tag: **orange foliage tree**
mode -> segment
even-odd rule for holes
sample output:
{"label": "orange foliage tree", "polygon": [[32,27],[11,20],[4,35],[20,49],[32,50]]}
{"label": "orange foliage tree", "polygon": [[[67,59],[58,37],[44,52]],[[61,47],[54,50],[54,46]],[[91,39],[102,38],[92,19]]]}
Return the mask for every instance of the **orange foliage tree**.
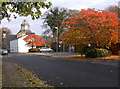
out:
{"label": "orange foliage tree", "polygon": [[66,44],[77,45],[81,44],[84,45],[88,45],[90,43],[94,44],[100,47],[107,47],[107,48],[111,47],[111,43],[115,43],[114,44],[118,43],[118,18],[116,13],[112,13],[108,11],[104,10],[86,9],[88,10],[80,9],[82,10],[78,12],[80,13],[74,17],[70,17],[70,21],[62,22],[64,27],[64,29],[66,29],[63,34],[59,36],[59,37],[65,45]]}
{"label": "orange foliage tree", "polygon": [[33,50],[33,47],[38,46],[44,46],[45,44],[45,43],[44,39],[40,39],[38,35],[32,34],[30,34],[23,39],[25,42],[26,40],[26,45],[32,47]]}

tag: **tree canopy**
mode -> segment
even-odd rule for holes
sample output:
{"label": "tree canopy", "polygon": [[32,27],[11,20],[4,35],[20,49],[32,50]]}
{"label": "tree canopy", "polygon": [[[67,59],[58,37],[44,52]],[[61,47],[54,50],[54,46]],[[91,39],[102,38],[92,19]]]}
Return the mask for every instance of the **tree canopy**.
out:
{"label": "tree canopy", "polygon": [[53,37],[56,38],[56,33],[57,35],[56,31],[57,29],[54,28],[57,27],[58,27],[58,36],[63,30],[62,25],[62,21],[64,21],[64,20],[67,16],[67,10],[68,9],[64,8],[55,7],[50,9],[44,14],[43,20],[44,19],[43,27],[45,28],[50,27],[42,34],[47,34],[51,32],[52,32]]}
{"label": "tree canopy", "polygon": [[32,47],[32,48],[36,46],[44,46],[45,44],[45,43],[44,39],[40,39],[38,35],[32,34],[30,34],[23,39],[25,42],[26,40],[26,45]]}
{"label": "tree canopy", "polygon": [[5,31],[5,33],[11,35],[12,33],[10,29],[6,27],[2,27],[1,29],[0,27],[0,31]]}
{"label": "tree canopy", "polygon": [[111,12],[115,12],[117,15],[118,13],[119,19],[120,17],[120,8],[118,6],[114,5],[111,5],[109,6],[105,9]]}
{"label": "tree canopy", "polygon": [[48,30],[44,30],[46,31],[42,34],[45,35],[51,32],[52,32],[52,34],[54,38],[54,41],[56,39],[57,29],[54,28],[57,27],[58,27],[58,37],[64,30],[62,25],[62,21],[69,21],[70,19],[69,18],[70,16],[73,17],[78,13],[78,10],[69,10],[65,8],[54,7],[54,8],[49,9],[44,15],[44,19],[43,17],[44,20],[43,27],[47,29]]}
{"label": "tree canopy", "polygon": [[41,8],[47,8],[47,9],[51,7],[52,3],[45,0],[40,1],[42,2],[0,2],[2,5],[1,11],[2,19],[7,18],[8,18],[8,21],[11,15],[11,13],[15,12],[16,14],[14,14],[14,18],[17,18],[16,13],[17,14],[21,16],[26,16],[30,15],[33,20],[36,19],[40,18],[42,13],[41,12]]}
{"label": "tree canopy", "polygon": [[64,28],[68,28],[66,29],[68,30],[64,31],[64,35],[58,36],[63,40],[61,41],[65,44],[72,44],[70,45],[77,44],[75,45],[81,44],[88,45],[90,43],[94,44],[100,47],[105,47],[109,48],[111,46],[111,42],[112,43],[116,44],[118,41],[118,18],[116,13],[112,13],[108,11],[104,10],[100,10],[96,11],[95,9],[90,9],[84,10],[83,8],[80,12],[79,10],[79,14],[74,17],[70,17],[70,21],[63,22]]}

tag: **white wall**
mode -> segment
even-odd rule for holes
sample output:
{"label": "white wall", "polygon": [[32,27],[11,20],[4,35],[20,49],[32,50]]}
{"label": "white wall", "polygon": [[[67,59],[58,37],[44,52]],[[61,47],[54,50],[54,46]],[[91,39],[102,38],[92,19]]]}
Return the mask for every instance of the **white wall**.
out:
{"label": "white wall", "polygon": [[10,52],[18,52],[18,40],[12,40],[14,41],[10,41]]}
{"label": "white wall", "polygon": [[25,41],[23,39],[28,35],[24,36],[16,40],[10,41],[10,52],[16,52],[20,53],[29,52],[30,47],[27,46]]}
{"label": "white wall", "polygon": [[27,46],[25,41],[23,39],[28,35],[24,36],[18,39],[18,52],[29,52],[30,47]]}

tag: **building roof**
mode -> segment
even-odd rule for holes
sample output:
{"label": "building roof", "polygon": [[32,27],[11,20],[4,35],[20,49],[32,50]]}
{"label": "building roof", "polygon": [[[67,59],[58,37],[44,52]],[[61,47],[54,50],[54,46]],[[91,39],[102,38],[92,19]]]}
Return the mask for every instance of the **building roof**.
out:
{"label": "building roof", "polygon": [[9,41],[17,39],[17,35],[7,35],[7,40],[9,40]]}
{"label": "building roof", "polygon": [[21,32],[25,32],[26,34],[27,35],[31,33],[33,33],[29,30],[20,30],[17,34]]}

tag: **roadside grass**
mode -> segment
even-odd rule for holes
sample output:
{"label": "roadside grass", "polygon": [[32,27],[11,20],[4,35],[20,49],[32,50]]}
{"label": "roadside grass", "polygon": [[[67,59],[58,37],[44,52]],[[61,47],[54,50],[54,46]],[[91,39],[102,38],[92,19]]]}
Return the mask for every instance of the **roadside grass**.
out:
{"label": "roadside grass", "polygon": [[68,60],[81,61],[116,61],[120,60],[120,56],[116,55],[108,56],[109,57],[105,57],[91,58],[86,58],[85,55],[80,56],[82,55],[69,55],[71,56],[66,56],[63,58],[61,59]]}
{"label": "roadside grass", "polygon": [[27,69],[23,68],[20,66],[16,64],[13,65],[17,68],[17,69],[29,82],[32,86],[30,87],[37,87],[35,88],[39,87],[43,89],[49,88],[50,89],[54,89],[54,86],[52,86],[48,85],[45,81],[40,80],[36,75],[28,71]]}
{"label": "roadside grass", "polygon": [[73,60],[78,61],[119,61],[120,59],[120,55],[112,55],[107,57],[103,57],[91,58],[86,58],[84,54],[82,55],[72,55],[60,56],[56,56],[52,54],[54,53],[47,53],[49,54],[45,53],[47,54],[41,53],[23,53],[26,54],[31,55],[29,54],[35,55],[37,55],[40,56],[38,55],[43,56],[50,57],[54,57],[58,59],[68,60],[72,60],[75,61]]}

